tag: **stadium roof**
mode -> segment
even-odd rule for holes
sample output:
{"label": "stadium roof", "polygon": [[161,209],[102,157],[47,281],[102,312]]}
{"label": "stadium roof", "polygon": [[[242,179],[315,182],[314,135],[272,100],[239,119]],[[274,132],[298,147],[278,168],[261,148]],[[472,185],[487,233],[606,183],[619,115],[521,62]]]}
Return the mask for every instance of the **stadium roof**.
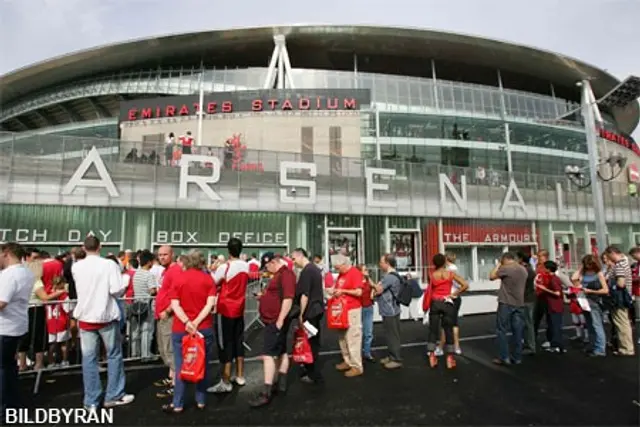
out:
{"label": "stadium roof", "polygon": [[[101,74],[136,68],[156,68],[165,64],[177,64],[183,58],[250,58],[251,64],[228,64],[232,66],[266,66],[273,47],[273,35],[283,33],[286,37],[293,67],[331,69],[337,54],[383,56],[389,63],[395,57],[442,61],[473,67],[491,68],[553,83],[559,87],[572,88],[579,79],[591,78],[596,98],[603,96],[619,83],[618,79],[602,69],[560,54],[506,42],[438,31],[387,27],[319,25],[296,25],[222,30],[162,36],[109,45],[78,52],[44,61],[9,73],[0,78],[0,95],[4,104],[56,85]],[[611,111],[622,131],[630,134],[636,127],[640,118],[640,107],[636,101],[623,109],[615,108]],[[401,70],[395,70],[394,74],[403,74]]]}

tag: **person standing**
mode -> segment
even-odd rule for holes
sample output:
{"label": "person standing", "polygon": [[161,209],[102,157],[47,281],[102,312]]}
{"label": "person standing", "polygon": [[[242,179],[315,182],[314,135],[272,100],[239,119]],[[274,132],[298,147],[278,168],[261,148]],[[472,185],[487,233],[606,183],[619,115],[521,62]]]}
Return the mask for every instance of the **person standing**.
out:
{"label": "person standing", "polygon": [[180,136],[179,141],[180,141],[180,145],[182,149],[182,154],[192,154],[192,148],[194,144],[194,139],[192,136],[191,131],[187,131],[185,135]]}
{"label": "person standing", "polygon": [[[208,391],[214,393],[227,393],[233,390],[232,382],[239,386],[244,386],[246,382],[244,376],[244,320],[247,286],[249,278],[249,266],[247,262],[240,259],[243,248],[242,242],[237,238],[231,238],[227,244],[229,258],[226,263],[218,267],[213,276],[220,293],[216,307],[216,320],[218,353],[222,370],[221,379],[219,383],[209,388]],[[232,377],[232,364],[235,359],[236,375]]]}
{"label": "person standing", "polygon": [[632,284],[632,280],[631,269],[627,258],[616,246],[610,246],[605,249],[604,254],[614,265],[609,269],[610,293],[612,301],[611,317],[617,334],[618,342],[618,349],[614,354],[622,356],[633,356],[635,353],[629,316],[629,310],[632,304],[631,292]]}
{"label": "person standing", "polygon": [[0,246],[0,308],[0,425],[4,425],[6,409],[20,407],[18,369],[15,358],[19,342],[22,336],[26,334],[29,328],[28,309],[29,301],[36,278],[20,261],[26,256],[23,247],[17,243],[9,242]]}
{"label": "person standing", "polygon": [[630,250],[629,254],[632,259],[631,274],[632,272],[632,285],[633,309],[636,326],[636,332],[638,340],[638,344],[640,344],[640,247],[635,247]]}
{"label": "person standing", "polygon": [[[538,333],[543,317],[547,326],[545,335],[547,340],[541,344],[542,349],[550,347],[551,335],[550,320],[548,314],[548,309],[546,305],[547,301],[546,297],[543,292],[537,286],[534,290],[536,297],[533,314],[533,328],[536,344],[538,341]],[[545,274],[544,263],[549,260],[549,252],[545,249],[538,251],[536,267],[536,276],[534,284],[539,284],[543,280],[545,280]]]}
{"label": "person standing", "polygon": [[[171,287],[169,296],[173,313],[172,332],[172,341],[175,371],[179,373],[183,364],[183,349],[182,340],[187,334],[194,335],[199,334],[205,339],[204,377],[195,386],[196,390],[195,397],[197,408],[201,410],[205,409],[208,376],[214,336],[212,314],[216,289],[213,279],[204,269],[207,261],[201,252],[194,250],[183,258],[185,270],[177,275]],[[185,382],[176,374],[175,379],[175,392],[173,396],[173,402],[162,406],[162,411],[170,413],[181,413],[184,407]]]}
{"label": "person standing", "polygon": [[550,346],[546,351],[558,353],[564,353],[565,351],[563,344],[562,333],[563,314],[564,310],[564,304],[561,279],[555,274],[558,269],[558,265],[552,261],[545,261],[544,268],[548,273],[549,280],[545,283],[540,283],[535,286],[543,292],[547,299],[547,306],[550,323],[548,327],[551,328],[551,337]]}
{"label": "person standing", "polygon": [[132,302],[130,310],[132,315],[130,320],[132,356],[147,359],[151,356],[151,347],[155,324],[152,312],[152,297],[156,294],[158,285],[156,277],[150,271],[154,262],[154,254],[147,250],[143,250],[139,256],[139,269],[135,270],[132,280],[132,284],[133,294],[136,298]]}
{"label": "person standing", "polygon": [[396,265],[396,257],[391,254],[384,254],[379,261],[379,266],[384,275],[379,283],[375,285],[379,313],[382,318],[385,335],[385,339],[387,343],[388,355],[379,361],[386,369],[397,369],[402,367],[401,350],[400,325],[400,320],[401,308],[397,300],[402,284],[400,277],[395,270]]}
{"label": "person standing", "polygon": [[300,310],[298,321],[298,327],[303,327],[306,322],[312,325],[318,332],[309,338],[309,342],[313,356],[313,363],[302,365],[301,374],[301,381],[305,383],[313,383],[317,384],[323,382],[319,361],[322,321],[324,314],[324,289],[321,271],[313,264],[309,260],[307,252],[302,248],[297,248],[292,253],[292,258],[295,265],[301,269],[296,287],[296,296],[295,301]]}
{"label": "person standing", "polygon": [[286,263],[280,256],[276,256],[273,252],[266,252],[261,259],[261,270],[266,269],[272,276],[264,291],[258,293],[256,297],[259,301],[259,310],[261,321],[266,325],[263,330],[264,338],[263,360],[264,380],[264,389],[248,403],[253,407],[261,407],[270,403],[274,392],[286,392],[287,387],[286,378],[289,367],[289,358],[287,352],[287,335],[291,324],[290,315],[296,292],[296,274],[288,268]]}
{"label": "person standing", "polygon": [[530,257],[523,252],[517,252],[517,261],[526,269],[527,273],[524,296],[524,308],[523,312],[524,322],[524,346],[523,355],[534,355],[536,352],[536,332],[534,328],[533,318],[536,299],[535,281],[536,277],[536,273],[532,265]]}
{"label": "person standing", "polygon": [[168,377],[154,383],[155,386],[164,388],[165,389],[155,395],[160,398],[172,397],[174,393],[173,382],[175,372],[174,365],[174,358],[172,344],[172,338],[173,312],[170,299],[171,289],[175,281],[182,271],[182,268],[178,262],[174,262],[174,253],[171,246],[166,245],[160,247],[158,251],[158,258],[159,262],[164,268],[161,280],[161,284],[156,295],[155,316],[157,323],[156,339],[159,352],[163,362],[169,369],[169,373]]}
{"label": "person standing", "polygon": [[[508,251],[502,257],[497,266],[490,272],[489,280],[502,280],[498,293],[498,309],[496,319],[497,336],[499,355],[493,362],[498,365],[520,364],[522,360],[522,339],[524,328],[523,310],[524,306],[524,293],[528,274],[525,268],[518,263],[515,256]],[[513,350],[510,351],[507,333],[512,332]]]}
{"label": "person standing", "polygon": [[362,289],[363,287],[362,302],[362,316],[363,338],[363,349],[362,351],[364,360],[371,362],[376,362],[371,352],[371,348],[374,336],[373,337],[374,315],[374,298],[376,293],[375,286],[369,275],[366,265],[361,264],[357,267],[363,275]]}
{"label": "person standing", "polygon": [[339,273],[334,287],[326,290],[330,297],[344,297],[346,309],[348,313],[348,329],[340,331],[339,340],[339,344],[343,360],[340,364],[336,365],[336,369],[344,373],[345,377],[356,377],[363,374],[362,353],[362,304],[361,300],[362,296],[362,283],[363,279],[362,274],[358,269],[352,266],[349,258],[342,254],[334,255],[333,263]]}
{"label": "person standing", "polygon": [[125,376],[119,323],[121,314],[116,299],[124,294],[125,287],[118,264],[100,256],[100,240],[94,236],[88,236],[83,243],[87,256],[73,265],[72,272],[76,284],[77,302],[74,313],[79,325],[82,356],[82,366],[84,390],[84,406],[88,409],[96,409],[100,403],[102,388],[98,365],[99,343],[101,339],[106,349],[108,364],[108,378],[104,406],[111,407],[129,404],[134,401],[134,395],[125,393]]}

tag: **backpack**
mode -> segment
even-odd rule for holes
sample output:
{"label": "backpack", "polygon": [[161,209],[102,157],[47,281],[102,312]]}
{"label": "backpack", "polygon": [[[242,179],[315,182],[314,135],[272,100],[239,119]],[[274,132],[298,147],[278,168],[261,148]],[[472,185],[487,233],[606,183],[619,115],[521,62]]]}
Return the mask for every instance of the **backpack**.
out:
{"label": "backpack", "polygon": [[405,306],[409,306],[413,298],[412,289],[407,279],[401,276],[397,272],[393,272],[389,274],[391,274],[398,278],[400,282],[400,286],[397,295],[393,295],[394,299],[400,304]]}

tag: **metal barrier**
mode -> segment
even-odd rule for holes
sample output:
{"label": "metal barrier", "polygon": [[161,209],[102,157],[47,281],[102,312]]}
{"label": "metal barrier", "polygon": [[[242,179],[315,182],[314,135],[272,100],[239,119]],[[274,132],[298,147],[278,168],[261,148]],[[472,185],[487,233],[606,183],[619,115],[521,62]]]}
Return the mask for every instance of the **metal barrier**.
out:
{"label": "metal barrier", "polygon": [[[32,393],[37,394],[41,383],[43,374],[78,369],[82,367],[82,357],[78,326],[72,315],[77,301],[67,299],[63,301],[53,300],[30,304],[29,311],[29,329],[19,344],[17,358],[20,375],[37,374]],[[117,299],[122,315],[120,324],[124,362],[132,363],[139,362],[143,363],[154,362],[160,359],[156,342],[155,297],[124,299]],[[254,327],[262,327],[259,317],[258,302],[254,295],[263,287],[263,280],[250,281],[247,287],[246,304],[244,317],[245,323],[245,332]],[[104,346],[100,347],[99,363],[101,371],[106,370],[106,356]],[[251,352],[250,347],[245,341],[244,346]]]}

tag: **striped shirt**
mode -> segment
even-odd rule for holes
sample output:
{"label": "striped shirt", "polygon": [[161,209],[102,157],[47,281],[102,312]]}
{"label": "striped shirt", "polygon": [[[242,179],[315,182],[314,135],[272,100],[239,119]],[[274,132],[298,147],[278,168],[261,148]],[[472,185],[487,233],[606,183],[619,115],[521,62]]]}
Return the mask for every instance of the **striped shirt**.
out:
{"label": "striped shirt", "polygon": [[138,299],[142,299],[149,298],[150,296],[149,290],[158,287],[156,277],[149,270],[137,269],[133,277],[133,282],[134,298]]}
{"label": "striped shirt", "polygon": [[613,275],[616,279],[620,278],[624,278],[625,282],[626,290],[631,294],[632,286],[632,277],[631,270],[627,256],[623,256],[615,265],[613,268]]}

